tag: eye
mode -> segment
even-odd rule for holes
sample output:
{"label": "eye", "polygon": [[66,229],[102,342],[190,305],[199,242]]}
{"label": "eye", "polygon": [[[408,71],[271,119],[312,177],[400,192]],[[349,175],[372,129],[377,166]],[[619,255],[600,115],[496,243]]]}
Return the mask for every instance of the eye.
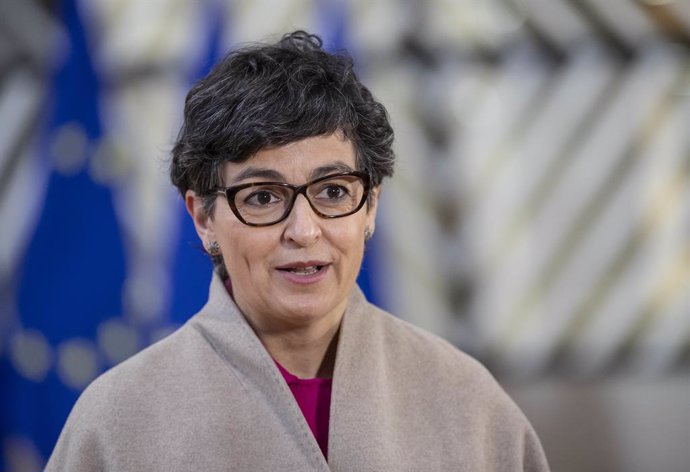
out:
{"label": "eye", "polygon": [[341,185],[333,184],[329,184],[320,190],[320,192],[315,196],[318,198],[324,198],[330,200],[338,200],[346,197],[349,193],[348,189]]}
{"label": "eye", "polygon": [[276,193],[266,189],[261,189],[255,191],[251,193],[243,200],[244,204],[249,205],[260,207],[261,206],[266,206],[277,203],[281,201],[281,197]]}
{"label": "eye", "polygon": [[326,194],[329,199],[337,199],[342,197],[347,194],[347,189],[341,186],[335,185],[329,185],[325,190]]}

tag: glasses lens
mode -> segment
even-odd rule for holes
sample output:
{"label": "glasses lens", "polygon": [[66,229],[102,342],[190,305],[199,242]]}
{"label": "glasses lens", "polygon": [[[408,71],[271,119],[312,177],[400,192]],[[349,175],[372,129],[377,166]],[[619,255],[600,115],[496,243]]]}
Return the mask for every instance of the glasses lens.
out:
{"label": "glasses lens", "polygon": [[234,200],[235,206],[245,221],[252,224],[266,224],[280,219],[285,213],[292,200],[292,195],[293,191],[289,188],[277,185],[266,184],[266,185],[254,186],[242,189],[235,194]]}
{"label": "glasses lens", "polygon": [[356,211],[361,204],[364,197],[365,184],[360,177],[353,175],[345,175],[341,176],[334,176],[330,178],[313,183],[307,189],[307,195],[312,205],[321,213],[327,216],[340,216]]}

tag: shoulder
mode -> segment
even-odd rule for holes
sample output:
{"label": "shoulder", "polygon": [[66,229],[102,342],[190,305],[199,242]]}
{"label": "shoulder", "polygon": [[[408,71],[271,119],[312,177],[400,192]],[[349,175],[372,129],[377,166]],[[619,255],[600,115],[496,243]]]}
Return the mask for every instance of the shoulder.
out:
{"label": "shoulder", "polygon": [[109,451],[113,448],[117,449],[117,444],[124,443],[126,424],[132,417],[143,417],[142,412],[150,408],[155,401],[154,390],[164,391],[166,383],[160,380],[168,376],[177,361],[176,357],[177,346],[186,344],[187,328],[183,328],[137,354],[106,372],[93,381],[82,393],[73,407],[46,467],[46,471],[81,471],[104,470]]}
{"label": "shoulder", "polygon": [[526,470],[549,470],[537,436],[527,418],[485,366],[447,341],[388,313],[368,303],[364,313],[371,329],[372,343],[378,344],[380,352],[385,359],[379,373],[383,372],[387,385],[395,391],[395,396],[417,429],[430,420],[429,435],[445,432],[444,439],[452,443],[451,449],[462,448],[464,460],[475,459],[480,463],[490,464],[480,470],[511,470],[517,463]]}
{"label": "shoulder", "polygon": [[150,419],[158,412],[164,403],[171,408],[181,405],[197,392],[202,382],[207,382],[208,368],[220,362],[213,349],[196,327],[194,316],[175,332],[153,344],[99,376],[82,392],[71,413],[68,424],[78,417],[80,424],[88,425],[90,422],[100,429],[115,428],[125,425],[128,419],[136,423],[145,418]]}
{"label": "shoulder", "polygon": [[492,376],[481,363],[440,336],[427,331],[399,318],[372,304],[368,304],[367,310],[372,324],[377,325],[375,330],[379,331],[380,341],[391,354],[412,367],[423,369],[427,367],[450,369],[445,373],[459,376],[467,375],[483,377]]}
{"label": "shoulder", "polygon": [[527,422],[522,413],[486,367],[476,359],[441,337],[409,323],[371,304],[366,304],[370,324],[377,342],[385,353],[387,365],[394,374],[402,377],[401,381],[411,386],[415,385],[415,391],[419,391],[421,386],[427,389],[428,393],[446,404],[459,403],[472,408],[463,408],[463,412],[472,410],[485,419],[498,414],[506,419],[511,418],[518,422]]}
{"label": "shoulder", "polygon": [[195,348],[192,333],[188,325],[184,326],[165,338],[155,343],[107,371],[94,380],[82,393],[74,407],[71,415],[82,415],[86,418],[102,418],[106,412],[116,412],[118,407],[124,404],[142,401],[167,387],[172,379],[179,378],[178,373],[189,367],[184,357],[189,357]]}
{"label": "shoulder", "polygon": [[364,399],[379,406],[370,408],[357,420],[363,423],[372,417],[395,423],[397,436],[415,438],[405,449],[416,450],[414,455],[443,457],[448,469],[464,468],[478,470],[547,470],[546,462],[533,429],[526,418],[489,371],[478,361],[440,337],[396,317],[367,302],[360,292],[354,292],[342,326],[339,350],[336,366],[340,363],[340,373],[346,376],[352,396],[360,405]]}
{"label": "shoulder", "polygon": [[149,346],[138,353],[107,371],[90,386],[91,390],[107,387],[113,387],[118,384],[127,383],[133,380],[142,380],[153,377],[158,377],[168,374],[174,369],[184,368],[185,364],[180,362],[193,351],[201,346],[195,344],[193,328],[186,324],[166,337]]}

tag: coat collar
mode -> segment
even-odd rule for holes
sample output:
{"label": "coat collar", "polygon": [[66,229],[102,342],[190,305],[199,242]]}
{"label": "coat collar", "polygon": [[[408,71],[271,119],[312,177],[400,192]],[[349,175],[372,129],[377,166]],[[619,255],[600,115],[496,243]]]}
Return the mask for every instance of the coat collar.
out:
{"label": "coat collar", "polygon": [[286,425],[286,429],[294,432],[292,438],[299,449],[299,453],[309,462],[314,471],[329,471],[324,457],[287,385],[274,362],[228,293],[221,279],[214,273],[211,282],[208,302],[190,322],[201,334],[217,354],[231,367],[231,371],[249,395],[256,395],[263,398],[262,404],[268,409],[273,411],[273,415]]}
{"label": "coat collar", "polygon": [[[201,334],[217,354],[230,366],[240,382],[251,392],[263,395],[266,399],[267,407],[279,412],[278,416],[290,423],[290,430],[294,431],[303,454],[310,458],[315,470],[325,471],[330,470],[293,396],[274,362],[228,293],[225,286],[215,272],[211,281],[208,302],[190,322]],[[368,380],[360,375],[364,355],[370,364],[371,358],[367,355],[375,346],[365,335],[369,330],[364,326],[366,319],[365,313],[369,305],[359,287],[355,286],[349,296],[348,306],[341,322],[334,372],[333,388],[330,411],[329,442],[329,462],[337,461],[343,451],[340,445],[352,444],[352,436],[360,434],[365,424],[351,425],[352,421],[360,422],[359,415],[352,412],[353,405],[363,405],[365,399],[357,397],[367,392],[372,386],[361,385]]]}

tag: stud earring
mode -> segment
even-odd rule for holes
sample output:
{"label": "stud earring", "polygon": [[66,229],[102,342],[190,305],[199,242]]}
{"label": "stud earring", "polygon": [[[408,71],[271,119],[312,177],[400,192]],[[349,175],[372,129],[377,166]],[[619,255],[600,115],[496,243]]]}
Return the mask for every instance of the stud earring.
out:
{"label": "stud earring", "polygon": [[214,256],[218,256],[220,253],[220,247],[217,241],[212,241],[207,247],[207,251],[209,255]]}
{"label": "stud earring", "polygon": [[373,236],[373,232],[367,227],[364,232],[364,235],[365,241],[369,241],[372,237]]}

